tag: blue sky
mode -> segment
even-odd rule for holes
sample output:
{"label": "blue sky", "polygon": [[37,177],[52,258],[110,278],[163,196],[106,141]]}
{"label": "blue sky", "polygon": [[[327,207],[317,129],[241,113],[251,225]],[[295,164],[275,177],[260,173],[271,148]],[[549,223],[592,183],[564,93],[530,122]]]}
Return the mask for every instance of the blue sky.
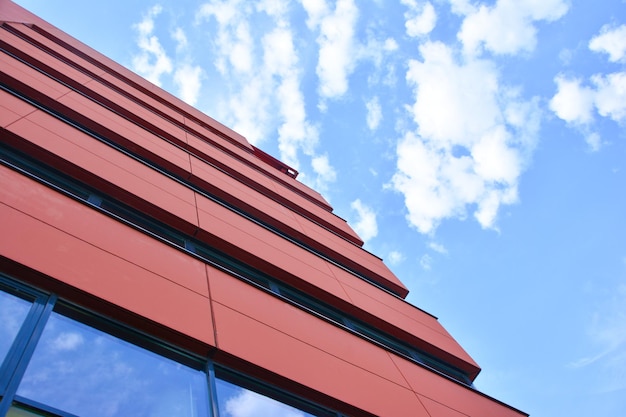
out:
{"label": "blue sky", "polygon": [[435,315],[484,369],[476,381],[477,388],[535,416],[626,416],[626,133],[626,3],[622,0],[579,1],[551,0],[443,1],[325,0],[204,1],[17,1],[22,5],[86,43],[132,69],[247,137],[250,142],[300,170],[299,179],[323,193],[341,217],[346,218],[366,241],[366,248],[381,257],[411,290],[408,300]]}

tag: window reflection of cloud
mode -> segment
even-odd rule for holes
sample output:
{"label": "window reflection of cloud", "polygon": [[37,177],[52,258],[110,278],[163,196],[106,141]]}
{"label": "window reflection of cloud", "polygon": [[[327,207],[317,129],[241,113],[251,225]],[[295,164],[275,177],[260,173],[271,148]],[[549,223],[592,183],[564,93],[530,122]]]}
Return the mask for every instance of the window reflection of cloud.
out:
{"label": "window reflection of cloud", "polygon": [[312,417],[311,415],[275,400],[225,381],[218,378],[216,384],[220,415],[227,417],[256,417],[261,416],[284,417]]}
{"label": "window reflection of cloud", "polygon": [[64,350],[69,351],[74,350],[84,343],[84,339],[79,333],[71,332],[64,332],[60,334],[52,341],[53,349],[58,350]]}
{"label": "window reflection of cloud", "polygon": [[50,319],[31,362],[18,390],[18,394],[31,399],[80,416],[99,417],[130,416],[144,417],[177,416],[194,416],[190,397],[195,396],[201,403],[204,380],[204,373],[189,368],[64,317],[54,314]]}
{"label": "window reflection of cloud", "polygon": [[0,364],[1,364],[19,330],[29,310],[31,303],[7,293],[0,291]]}
{"label": "window reflection of cloud", "polygon": [[308,414],[281,403],[248,390],[242,389],[236,397],[229,398],[226,402],[226,411],[228,416],[235,417],[251,417],[262,416],[285,417],[306,417]]}

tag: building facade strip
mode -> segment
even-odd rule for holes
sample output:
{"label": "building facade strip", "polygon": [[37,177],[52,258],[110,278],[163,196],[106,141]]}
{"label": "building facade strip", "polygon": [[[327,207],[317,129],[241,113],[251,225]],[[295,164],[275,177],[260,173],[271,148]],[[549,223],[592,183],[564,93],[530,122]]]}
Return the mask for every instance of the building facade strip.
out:
{"label": "building facade strip", "polygon": [[[97,208],[109,216],[189,255],[194,256],[256,286],[260,285],[275,296],[333,324],[392,351],[407,355],[412,360],[419,359],[417,363],[426,363],[428,367],[445,373],[463,381],[467,378],[462,374],[446,372],[447,365],[428,360],[408,345],[402,348],[403,342],[391,340],[379,331],[363,323],[372,321],[373,314],[355,328],[358,323],[332,307],[322,305],[318,300],[327,299],[332,288],[320,289],[333,283],[332,279],[328,282],[314,281],[320,277],[312,276],[313,282],[306,282],[307,286],[300,291],[285,286],[274,278],[280,276],[281,270],[274,275],[265,274],[245,263],[246,259],[231,257],[237,253],[227,248],[221,253],[214,250],[212,246],[206,246],[206,240],[196,241],[158,224],[148,218],[142,213],[129,211],[98,191],[91,191],[72,179],[60,177],[44,167],[39,167],[3,147],[2,156],[6,164],[44,183],[49,187],[53,187],[77,201],[81,201],[92,209]],[[342,310],[353,311],[350,302],[337,297],[344,305]],[[383,322],[382,329],[393,325]],[[427,345],[425,350],[431,350],[432,346]],[[424,344],[424,340],[418,339],[419,344]],[[224,253],[230,253],[225,258]],[[305,282],[298,279],[298,283]]]}
{"label": "building facade strip", "polygon": [[91,182],[93,186],[112,192],[122,198],[127,195],[134,195],[133,202],[144,202],[136,208],[146,209],[156,217],[174,221],[176,226],[184,226],[183,230],[190,232],[195,231],[198,223],[194,192],[176,181],[158,174],[157,172],[101,143],[93,140],[81,132],[40,111],[32,113],[7,127],[6,131],[1,133],[6,142],[28,154],[46,159],[60,170],[72,176]]}
{"label": "building facade strip", "polygon": [[82,292],[101,299],[208,345],[214,345],[214,330],[203,320],[199,322],[198,317],[211,318],[208,298],[121,258],[104,251],[89,243],[79,239],[4,204],[0,204],[0,216],[3,232],[15,238],[0,240],[0,252],[2,256],[40,273],[54,278]]}
{"label": "building facade strip", "polygon": [[[84,101],[92,99],[83,90],[79,93],[70,95],[57,103],[47,101],[51,106],[76,102],[74,106],[69,105],[70,109],[78,109],[74,116],[84,124],[90,125],[112,139],[135,148],[140,152],[148,152],[148,149],[143,149],[136,144],[128,142],[128,135],[121,135],[104,128],[102,123],[98,123],[98,119],[88,114],[83,114],[82,109],[90,109],[86,112],[95,112],[106,118],[118,120],[118,124],[123,124],[127,128],[134,123],[136,124],[134,132],[139,132],[139,137],[147,135],[153,138],[162,138],[164,147],[167,139],[162,136],[166,134],[176,146],[185,147],[185,143],[175,138],[186,137],[181,131],[176,133],[160,131],[160,136],[155,136],[154,129],[147,129],[145,134],[141,136],[141,131],[145,126],[137,125],[136,120],[146,120],[138,116],[139,112],[118,104],[119,99],[112,98],[108,99],[100,97],[95,103],[105,107],[98,111],[98,107],[90,106]],[[349,237],[354,240],[354,233],[343,220],[323,210],[319,210],[311,206],[306,214],[300,210],[300,214],[309,215],[316,219],[317,224],[324,225],[323,227],[332,229],[336,233],[340,233],[344,238]],[[233,160],[219,162],[213,158],[214,162],[219,164],[220,168],[226,172],[230,171],[230,175],[236,174],[237,178],[255,178],[263,179],[247,165],[241,165],[241,161]],[[285,194],[283,190],[277,190],[267,194],[273,199],[280,199],[280,204],[292,207],[306,207],[306,202],[298,200],[298,195]],[[263,189],[272,191],[275,187],[271,183],[262,187],[257,186],[261,184],[257,182],[254,188],[257,192]],[[111,111],[113,107],[123,110],[126,114],[122,115],[117,112],[113,114],[107,114],[106,110]],[[162,164],[169,165],[173,164],[175,160],[171,161],[165,158],[159,160]],[[159,158],[159,153],[150,155],[150,158]],[[93,89],[98,83],[87,83]],[[110,90],[99,88],[103,94]],[[172,165],[170,169],[177,170],[178,166]],[[136,119],[132,121],[126,116],[130,115]],[[55,70],[57,75],[62,74],[63,71]],[[65,114],[69,110],[62,110]],[[108,127],[115,126],[109,123]],[[153,144],[153,148],[159,145]],[[210,151],[215,155],[214,150]],[[362,243],[359,239],[358,243]],[[178,143],[173,142],[178,140]]]}
{"label": "building facade strip", "polygon": [[[251,191],[257,181],[279,196],[284,188],[298,189],[297,182],[281,164],[244,149],[251,146],[242,138],[241,148],[228,137],[228,130],[203,123],[195,110],[7,0],[0,0],[0,20],[31,22],[31,26],[6,24],[0,30],[0,105],[9,111],[1,116],[0,173],[0,309],[9,303],[33,303],[18,333],[0,337],[0,417],[25,414],[99,417],[103,407],[118,398],[91,384],[106,380],[112,372],[95,373],[103,378],[83,378],[94,373],[86,370],[62,378],[77,389],[41,397],[47,387],[26,390],[33,372],[49,372],[64,358],[57,353],[43,354],[64,323],[87,340],[132,343],[124,348],[130,357],[145,347],[147,356],[186,374],[182,392],[170,384],[174,378],[152,378],[162,394],[147,393],[156,385],[144,384],[128,407],[152,407],[178,392],[192,401],[173,401],[178,416],[217,417],[228,415],[228,403],[240,398],[262,401],[264,410],[281,409],[296,415],[325,417],[368,416],[481,417],[486,415],[520,417],[527,415],[478,391],[470,384],[479,368],[435,318],[410,305],[328,253],[336,252],[371,271],[380,265],[359,248],[363,258],[338,244],[343,239],[305,221],[295,206],[313,203],[302,196],[287,210]],[[211,135],[215,145],[205,152],[222,157],[221,164],[237,165],[242,181],[231,175],[206,177],[200,168],[211,161],[196,150],[210,145],[200,136]],[[116,348],[110,345],[99,354],[92,349],[76,350],[74,357],[81,364],[112,355]],[[233,145],[246,159],[215,150]],[[206,191],[207,184],[220,189],[221,198]],[[317,206],[319,216],[334,216],[330,210]],[[295,237],[308,233],[314,245]],[[6,34],[28,41],[12,43]],[[150,405],[138,401],[143,398],[157,398]],[[254,216],[252,205],[266,214]],[[161,366],[150,366],[150,372],[160,372]]]}
{"label": "building facade strip", "polygon": [[[452,384],[443,378],[435,379],[427,379],[429,383],[423,383],[428,377],[423,368],[414,366],[404,358],[397,356],[391,357],[416,394],[433,402],[443,405],[459,413],[474,417],[488,416],[509,417],[526,417],[528,414],[476,390],[469,390],[458,384]],[[434,409],[439,407],[427,404],[428,408]]]}
{"label": "building facade strip", "polygon": [[[406,289],[388,269],[384,266],[380,260],[376,258],[379,273],[375,273],[370,270],[365,269],[363,263],[355,262],[354,261],[350,263],[350,268],[360,270],[376,278],[377,281],[382,283],[396,292],[402,294],[406,294]],[[82,108],[86,109],[80,119],[83,120],[89,120],[91,127],[94,127],[95,119],[96,121],[100,114],[95,113],[85,106],[79,106]],[[106,133],[108,133],[107,139],[112,138],[124,138],[121,134],[114,132],[107,128]],[[69,113],[77,116],[77,110],[71,111],[73,110],[67,108],[59,109],[57,105],[56,111],[63,111],[65,115]],[[340,248],[349,248],[352,246],[338,239],[339,247],[336,243],[334,246]],[[73,96],[70,94],[68,94],[59,101],[71,102]],[[341,254],[342,250],[338,251],[330,251],[334,257]],[[325,245],[317,245],[318,250],[330,247]],[[339,256],[344,261],[351,258],[346,256]],[[133,146],[137,149],[140,149],[135,142],[128,146]],[[26,88],[23,84],[12,87],[22,88]],[[115,126],[112,123],[109,127],[115,130]],[[184,159],[184,155],[180,155],[181,163]],[[185,166],[179,165],[178,164],[179,171]],[[178,149],[173,148],[168,151],[173,152]],[[94,117],[92,118],[87,118],[85,114]],[[28,68],[23,68],[24,72],[27,72]],[[41,76],[36,73],[33,74],[36,76]],[[34,95],[36,93],[30,92]],[[327,248],[326,252],[329,252]],[[381,275],[383,273],[386,275]],[[164,158],[159,159],[163,160]]]}
{"label": "building facade strip", "polygon": [[[71,61],[62,56],[62,63],[69,67],[75,72],[79,70],[97,82],[88,86],[96,90],[91,93],[102,93],[100,100],[105,101],[112,108],[128,117],[171,140],[175,140],[182,136],[170,131],[175,126],[189,132],[231,156],[263,172],[274,180],[279,180],[286,186],[311,200],[328,211],[332,210],[321,196],[302,184],[294,181],[287,181],[264,164],[260,164],[258,159],[253,153],[247,152],[242,153],[240,149],[229,146],[222,136],[216,136],[215,132],[195,123],[175,112],[176,117],[172,117],[147,102],[151,98],[137,90],[134,95],[129,95],[129,86],[107,73],[101,74],[95,73],[82,66],[86,63]],[[50,50],[48,43],[44,45],[39,42],[40,46]],[[69,82],[74,81],[70,76],[64,79]],[[150,123],[159,123],[159,126],[150,126]],[[15,25],[10,25],[11,30],[15,31]],[[30,35],[37,34],[32,28]],[[20,32],[25,36],[23,27]],[[32,38],[28,37],[31,42],[36,42]],[[179,121],[180,117],[185,121]],[[244,180],[250,180],[243,176]]]}
{"label": "building facade strip", "polygon": [[[7,273],[4,262],[0,264],[0,310],[13,309],[16,315],[14,324],[19,332],[15,332],[1,322],[0,331],[7,332],[8,342],[14,341],[8,352],[0,344],[0,416],[78,416],[103,417],[112,415],[152,415],[166,413],[183,417],[217,417],[229,415],[228,402],[253,402],[255,406],[273,415],[277,413],[307,417],[346,417],[337,411],[280,388],[282,384],[272,385],[251,375],[216,362],[205,355],[199,356],[166,344],[141,330],[72,303],[50,291],[50,286],[45,284],[37,288],[22,284],[21,277],[31,274],[23,269],[15,275]],[[352,405],[341,403],[331,397],[325,398],[344,409],[352,416],[372,417],[368,413]],[[316,393],[315,397],[325,399]]]}

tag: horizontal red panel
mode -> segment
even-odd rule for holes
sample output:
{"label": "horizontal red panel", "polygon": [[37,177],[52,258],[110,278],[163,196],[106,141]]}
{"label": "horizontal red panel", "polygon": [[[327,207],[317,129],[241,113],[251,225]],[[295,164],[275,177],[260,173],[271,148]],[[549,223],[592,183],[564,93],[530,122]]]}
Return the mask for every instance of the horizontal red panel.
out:
{"label": "horizontal red panel", "polygon": [[[254,217],[276,228],[286,234],[314,248],[328,257],[355,269],[359,272],[374,279],[384,285],[400,291],[406,289],[384,264],[380,259],[374,256],[317,224],[295,213],[276,201],[248,186],[222,171],[196,158],[191,157],[192,173],[191,181]],[[369,265],[375,269],[376,273],[369,269]],[[379,276],[384,273],[384,277]]]}
{"label": "horizontal red panel", "polygon": [[287,208],[215,167],[192,156],[191,161],[191,176],[190,181],[210,193],[215,195],[247,213],[273,226],[291,236],[298,236],[303,234],[299,224],[295,219],[297,215]]}
{"label": "horizontal red panel", "polygon": [[103,214],[60,193],[5,167],[0,166],[0,201],[20,211],[53,227],[162,277],[207,297],[208,293],[204,263],[147,235]]}
{"label": "horizontal red panel", "polygon": [[467,415],[463,413],[457,411],[445,405],[432,400],[428,398],[422,396],[418,396],[421,402],[425,407],[431,417],[467,417]]}
{"label": "horizontal red panel", "polygon": [[[517,417],[526,416],[526,414],[488,397],[469,387],[456,383],[420,367],[400,357],[394,356],[392,358],[415,392],[421,397],[425,397],[436,403],[444,404],[455,411],[471,417],[497,416],[502,417]],[[427,403],[427,408],[436,409],[435,405]]]}
{"label": "horizontal red panel", "polygon": [[[357,244],[363,244],[360,239],[344,220],[340,218],[289,188],[286,183],[300,186],[300,183],[277,170],[261,171],[255,168],[257,162],[255,156],[246,154],[242,151],[237,150],[240,157],[244,158],[244,161],[232,157],[218,149],[214,146],[192,135],[188,135],[187,140],[192,152],[197,154],[201,158],[211,162],[243,182],[274,199],[307,217],[311,217],[333,231]],[[278,180],[279,176],[284,176],[284,183]]]}
{"label": "horizontal red panel", "polygon": [[387,351],[345,330],[323,320],[251,285],[213,268],[207,266],[212,299],[226,306],[305,343],[397,384],[409,388],[406,382],[396,368]]}
{"label": "horizontal red panel", "polygon": [[197,199],[200,230],[198,236],[202,240],[235,257],[283,281],[298,281],[301,287],[303,282],[341,298],[346,299],[345,293],[330,271],[327,262],[288,241],[224,207],[198,194]]}
{"label": "horizontal red panel", "polygon": [[298,221],[304,230],[304,234],[308,237],[307,241],[315,248],[329,248],[336,254],[335,257],[347,266],[387,288],[402,297],[404,297],[408,294],[408,290],[404,285],[383,262],[381,259],[360,247],[338,237],[307,220],[299,217]]}
{"label": "horizontal red panel", "polygon": [[32,106],[20,99],[0,89],[0,127],[5,127],[16,121],[35,110]]}
{"label": "horizontal red panel", "polygon": [[334,356],[278,330],[214,301],[214,316],[217,335],[217,347],[225,352],[266,369],[295,382],[381,417],[430,417],[413,392],[404,387]]}
{"label": "horizontal red panel", "polygon": [[185,119],[185,125],[202,135],[203,135],[207,132],[219,132],[221,138],[227,138],[229,142],[233,143],[246,150],[253,151],[252,147],[245,137],[225,126],[219,122],[195,108],[185,104],[183,106],[185,111],[190,114],[193,118],[187,117]]}
{"label": "horizontal red panel", "polygon": [[141,155],[146,156],[178,175],[187,177],[190,170],[190,157],[187,152],[162,138],[157,136],[125,118],[96,103],[80,94],[73,92],[62,97],[58,101],[73,110],[81,114],[81,119],[89,127],[96,131],[101,131],[102,126],[113,133],[105,134],[109,138],[114,140],[121,145],[125,145],[128,149]]}
{"label": "horizontal red panel", "polygon": [[133,115],[133,118],[146,120],[146,122],[174,138],[178,138],[182,142],[185,137],[185,131],[181,128],[159,115],[146,108],[139,103],[124,96],[111,89],[111,88],[96,81],[85,86],[90,90],[108,99]]}
{"label": "horizontal red panel", "polygon": [[[436,319],[405,302],[394,298],[388,294],[371,290],[366,285],[361,285],[362,289],[366,289],[367,293],[355,289],[349,285],[342,283],[344,289],[356,307],[371,314],[378,319],[391,324],[407,334],[396,333],[393,328],[387,330],[405,340],[410,340],[406,335],[411,335],[416,338],[413,344],[437,356],[472,374],[476,374],[481,370],[478,366],[462,347],[456,342]],[[436,350],[431,350],[427,345],[435,346]],[[421,342],[426,342],[426,346]]]}
{"label": "horizontal red panel", "polygon": [[27,37],[28,40],[42,45],[43,47],[48,48],[55,53],[62,55],[66,59],[76,63],[81,68],[92,74],[100,76],[105,72],[104,70],[90,62],[69,51],[63,47],[36,31],[33,26],[19,23],[6,23],[13,31],[18,32],[23,36]]}
{"label": "horizontal red panel", "polygon": [[18,263],[113,304],[209,345],[214,346],[214,335],[212,326],[210,302],[206,297],[162,277],[14,209],[0,202],[0,226],[5,236],[11,236],[11,239],[0,239],[0,255],[13,260]]}
{"label": "horizontal red panel", "polygon": [[89,75],[73,67],[67,65],[58,60],[45,51],[15,35],[7,30],[0,30],[0,40],[8,43],[11,49],[16,48],[18,56],[22,57],[25,56],[30,60],[35,60],[41,63],[37,66],[47,66],[62,71],[63,76],[67,77],[72,80],[81,84],[88,82],[91,78]]}
{"label": "horizontal red panel", "polygon": [[42,94],[52,98],[58,98],[70,91],[68,88],[57,83],[51,82],[49,78],[27,65],[20,62],[6,54],[3,52],[0,56],[0,68],[3,74],[5,74],[22,82]]}
{"label": "horizontal red panel", "polygon": [[38,111],[9,126],[8,130],[42,148],[122,189],[146,201],[159,208],[175,215],[192,225],[197,224],[194,194],[191,190],[95,139],[67,124],[45,113]]}

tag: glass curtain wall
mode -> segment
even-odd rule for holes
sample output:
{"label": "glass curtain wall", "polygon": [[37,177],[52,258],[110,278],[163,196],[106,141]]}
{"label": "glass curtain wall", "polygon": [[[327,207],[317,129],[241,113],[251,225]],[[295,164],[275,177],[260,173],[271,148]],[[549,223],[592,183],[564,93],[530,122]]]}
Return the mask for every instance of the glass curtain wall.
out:
{"label": "glass curtain wall", "polygon": [[[198,361],[190,366],[127,341],[128,329],[87,314],[57,301],[55,296],[38,292],[17,283],[4,275],[0,276],[0,416],[19,417],[47,416],[68,417],[241,417],[271,416],[280,417],[340,416],[335,413],[235,372],[203,361]],[[110,329],[122,329],[118,333]],[[141,340],[135,335],[133,340]]]}

